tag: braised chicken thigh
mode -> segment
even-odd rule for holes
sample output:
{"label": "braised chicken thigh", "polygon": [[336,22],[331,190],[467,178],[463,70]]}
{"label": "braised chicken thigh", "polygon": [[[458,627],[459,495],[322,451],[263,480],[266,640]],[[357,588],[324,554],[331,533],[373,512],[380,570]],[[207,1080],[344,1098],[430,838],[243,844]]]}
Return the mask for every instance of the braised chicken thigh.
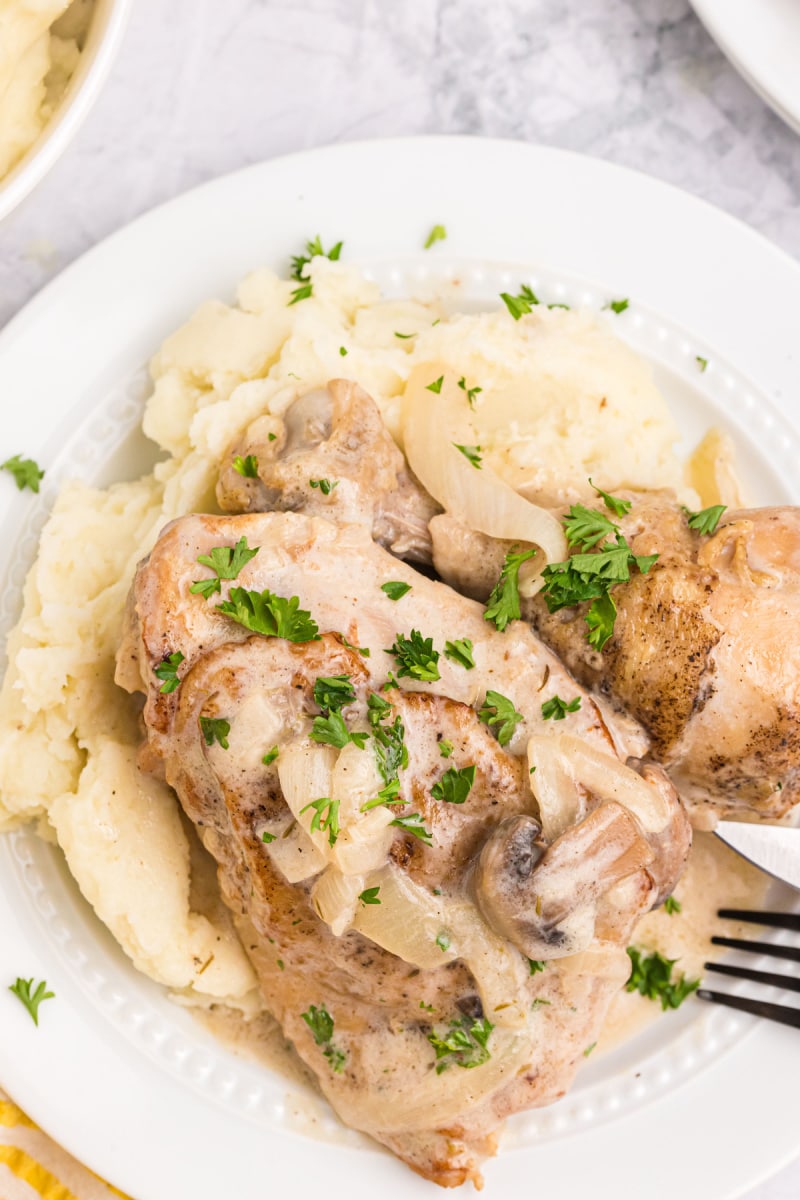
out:
{"label": "braised chicken thigh", "polygon": [[[163,772],[219,865],[219,879],[270,1006],[342,1119],[375,1137],[425,1177],[449,1187],[479,1177],[480,1160],[495,1150],[495,1133],[507,1114],[553,1101],[565,1091],[631,966],[625,950],[636,920],[674,886],[689,850],[690,830],[673,788],[659,768],[624,765],[642,740],[609,722],[521,620],[499,633],[484,620],[482,606],[420,575],[373,542],[369,529],[286,512],[258,515],[185,517],[167,528],[135,577],[117,675],[122,685],[145,693],[143,763]],[[568,719],[546,721],[541,707],[559,693],[571,702]]]}

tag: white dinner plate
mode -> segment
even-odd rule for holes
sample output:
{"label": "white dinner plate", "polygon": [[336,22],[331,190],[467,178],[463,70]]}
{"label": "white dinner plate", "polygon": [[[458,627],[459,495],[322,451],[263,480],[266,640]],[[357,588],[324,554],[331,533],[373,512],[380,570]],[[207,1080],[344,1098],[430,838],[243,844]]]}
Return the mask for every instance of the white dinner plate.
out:
{"label": "white dinner plate", "polygon": [[[800,377],[796,332],[800,300],[800,267],[752,231],[694,198],[633,172],[565,152],[498,141],[442,138],[368,142],[319,150],[252,167],[188,193],[109,238],[48,286],[0,335],[0,460],[24,450],[48,469],[39,499],[0,482],[0,614],[8,627],[18,613],[21,583],[35,552],[36,536],[60,481],[69,474],[100,482],[138,473],[142,444],[135,434],[144,388],[143,364],[164,337],[206,296],[229,298],[239,277],[263,263],[281,270],[310,234],[345,242],[344,252],[396,294],[449,286],[467,306],[494,304],[499,291],[530,281],[549,299],[601,308],[609,299],[630,298],[628,312],[606,318],[650,360],[689,443],[711,423],[724,424],[735,436],[746,484],[759,502],[800,502],[800,431],[795,423]],[[256,1200],[285,1193],[345,1200],[409,1200],[436,1194],[433,1188],[360,1136],[341,1130],[326,1110],[256,1064],[233,1057],[130,965],[80,897],[55,849],[24,831],[0,838],[0,1082],[36,1121],[88,1165],[139,1200]],[[486,1165],[486,1196],[500,1199],[530,1188],[565,1199],[624,1200],[638,1180],[656,1199],[727,1200],[742,1194],[797,1153],[798,1034],[692,1000],[618,1050],[587,1063],[570,1095],[554,1106],[510,1121],[500,1157]],[[46,978],[58,996],[44,1007],[38,1030],[3,984],[19,975]],[[425,253],[421,245],[434,222],[447,225],[447,239]]]}
{"label": "white dinner plate", "polygon": [[800,3],[796,0],[690,0],[696,13],[718,45],[737,70],[761,97],[788,124],[800,134]]}

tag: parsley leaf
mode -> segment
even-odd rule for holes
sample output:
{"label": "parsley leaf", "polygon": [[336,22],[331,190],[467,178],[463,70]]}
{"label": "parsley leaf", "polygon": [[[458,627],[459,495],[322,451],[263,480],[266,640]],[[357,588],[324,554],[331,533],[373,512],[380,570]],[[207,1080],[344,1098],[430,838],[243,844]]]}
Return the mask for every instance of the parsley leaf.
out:
{"label": "parsley leaf", "polygon": [[36,989],[32,991],[34,982],[33,978],[26,980],[18,977],[13,985],[9,985],[9,989],[20,1001],[28,1011],[34,1023],[38,1027],[38,1012],[40,1004],[46,1000],[54,997],[55,993],[47,991],[47,983],[43,980],[37,984]]}
{"label": "parsley leaf", "polygon": [[394,804],[402,804],[405,802],[400,795],[400,785],[399,778],[395,777],[382,789],[378,792],[377,796],[363,804],[360,809],[361,812],[366,812],[374,808]]}
{"label": "parsley leaf", "polygon": [[397,601],[408,593],[411,589],[411,585],[401,581],[389,581],[381,585],[381,590],[393,601]]}
{"label": "parsley leaf", "polygon": [[443,383],[444,377],[443,375],[428,385],[426,385],[426,389],[436,394],[440,394]]}
{"label": "parsley leaf", "polygon": [[262,757],[262,764],[269,767],[279,756],[279,747],[276,745]]}
{"label": "parsley leaf", "polygon": [[545,719],[564,720],[567,713],[573,713],[579,711],[581,706],[581,701],[580,697],[576,697],[569,703],[563,700],[556,694],[549,700],[543,703],[541,707],[542,717]]}
{"label": "parsley leaf", "polygon": [[473,644],[470,639],[466,638],[446,642],[444,651],[446,658],[462,666],[466,669],[473,669],[475,665],[473,654]]}
{"label": "parsley leaf", "polygon": [[335,845],[340,831],[338,816],[340,803],[338,799],[324,797],[312,801],[300,810],[301,814],[310,809],[314,812],[310,825],[310,831],[327,832],[330,846]]}
{"label": "parsley leaf", "polygon": [[450,948],[451,942],[449,934],[445,930],[441,930],[438,934],[435,940],[437,945],[442,951],[444,953]]}
{"label": "parsley leaf", "polygon": [[313,284],[309,282],[299,286],[291,292],[290,299],[287,306],[291,306],[305,299],[310,298],[313,294]]}
{"label": "parsley leaf", "polygon": [[594,485],[590,477],[589,482],[595,491],[603,500],[607,508],[614,513],[617,517],[621,517],[630,512],[632,505],[631,501],[613,496]]}
{"label": "parsley leaf", "polygon": [[663,904],[663,908],[668,915],[672,915],[680,913],[682,910],[682,905],[673,895],[669,895],[665,900]]}
{"label": "parsley leaf", "polygon": [[712,535],[716,530],[720,520],[727,507],[723,505],[716,505],[697,512],[691,512],[687,509],[683,509],[686,513],[689,527],[703,535]]}
{"label": "parsley leaf", "polygon": [[206,745],[210,747],[216,742],[225,750],[229,749],[228,735],[230,731],[230,724],[227,720],[216,718],[209,718],[201,716],[199,720],[200,725]]}
{"label": "parsley leaf", "polygon": [[322,478],[320,479],[310,479],[309,482],[312,489],[319,489],[323,495],[328,496],[338,484],[339,480],[331,481],[326,478]]}
{"label": "parsley leaf", "polygon": [[699,355],[696,355],[695,358],[701,372],[701,373],[706,371],[708,364],[708,359],[703,357]]}
{"label": "parsley leaf", "polygon": [[488,1040],[494,1028],[487,1018],[475,1019],[464,1016],[459,1020],[451,1021],[448,1031],[429,1033],[428,1039],[435,1051],[436,1073],[440,1074],[450,1066],[454,1065],[464,1068],[475,1068],[487,1062],[491,1056],[488,1050]]}
{"label": "parsley leaf", "polygon": [[613,634],[617,612],[616,604],[609,592],[593,601],[585,616],[585,620],[588,627],[587,642],[601,652]]}
{"label": "parsley leaf", "polygon": [[570,546],[579,546],[584,550],[592,548],[608,536],[618,532],[618,527],[599,510],[589,509],[582,505],[572,505],[567,516],[563,521],[567,541]]}
{"label": "parsley leaf", "polygon": [[195,581],[189,589],[192,594],[201,594],[207,598],[221,590],[221,580],[232,580],[237,578],[243,567],[257,555],[259,548],[248,549],[246,537],[242,537],[235,547],[214,547],[209,555],[199,555],[197,561],[215,571],[216,578]]}
{"label": "parsley leaf", "polygon": [[410,339],[418,335],[416,332],[406,334],[396,331],[395,330],[394,336],[399,339],[404,340]]}
{"label": "parsley leaf", "polygon": [[438,224],[433,226],[424,244],[424,249],[429,249],[438,241],[445,240],[447,236],[446,229],[443,225]]}
{"label": "parsley leaf", "polygon": [[33,459],[23,458],[17,454],[0,464],[0,470],[4,470],[13,475],[19,491],[27,488],[35,493],[39,493],[39,484],[45,473]]}
{"label": "parsley leaf", "polygon": [[610,310],[616,314],[620,314],[624,312],[628,309],[630,303],[628,299],[621,299],[619,300],[613,300],[604,306],[605,308]]}
{"label": "parsley leaf", "polygon": [[534,306],[540,305],[539,299],[527,285],[523,285],[518,295],[514,296],[508,293],[501,293],[500,296],[514,320],[519,320],[522,315],[529,314]]}
{"label": "parsley leaf", "polygon": [[460,769],[450,767],[432,788],[431,793],[435,799],[445,802],[463,805],[474,784],[476,769],[475,764]]}
{"label": "parsley leaf", "polygon": [[475,398],[484,390],[478,386],[472,388],[468,388],[466,382],[466,377],[462,376],[458,381],[458,387],[465,392],[470,408],[474,408]]}
{"label": "parsley leaf", "polygon": [[295,596],[288,599],[277,596],[268,590],[260,592],[239,587],[230,589],[229,599],[216,606],[218,610],[246,628],[269,637],[281,637],[296,643],[303,643],[319,639],[317,623],[310,617],[310,612],[299,609],[299,598]]}
{"label": "parsley leaf", "polygon": [[371,888],[366,889],[359,894],[358,899],[365,905],[377,905],[382,903],[379,898],[380,886],[376,886]]}
{"label": "parsley leaf", "polygon": [[364,732],[350,732],[340,712],[334,711],[327,716],[321,716],[314,719],[312,729],[309,736],[312,741],[333,746],[340,749],[350,743],[357,745],[360,750],[364,748],[368,735]]}
{"label": "parsley leaf", "polygon": [[346,674],[329,677],[318,677],[315,682],[313,690],[314,702],[327,714],[334,711],[338,712],[344,707],[354,702],[357,697],[350,681],[350,676]]}
{"label": "parsley leaf", "polygon": [[510,621],[519,619],[521,614],[519,592],[519,572],[522,564],[537,554],[536,547],[517,553],[515,547],[506,556],[499,578],[490,595],[483,619],[493,621],[498,631],[504,631]]}
{"label": "parsley leaf", "polygon": [[483,447],[479,446],[473,446],[451,443],[455,448],[460,451],[475,469],[481,469],[482,457],[481,452]]}
{"label": "parsley leaf", "polygon": [[634,947],[628,947],[627,952],[631,960],[631,974],[625,986],[628,992],[637,991],[647,998],[660,1001],[663,1010],[677,1009],[684,1000],[699,987],[700,980],[687,980],[684,975],[673,981],[672,970],[677,960],[670,960],[655,952],[648,955],[641,952]]}
{"label": "parsley leaf", "polygon": [[409,639],[398,633],[393,646],[386,652],[394,656],[398,665],[397,677],[407,677],[421,681],[437,681],[440,677],[438,666],[439,652],[433,649],[433,638],[423,638],[419,631],[412,629]]}
{"label": "parsley leaf", "polygon": [[486,694],[484,705],[479,711],[479,719],[489,727],[496,726],[500,727],[496,730],[499,744],[503,746],[509,743],[513,736],[517,724],[523,720],[523,715],[515,710],[512,702],[507,698],[498,692],[489,689]]}
{"label": "parsley leaf", "polygon": [[439,743],[440,756],[446,759],[450,757],[454,751],[454,746],[452,742],[446,739],[442,739]]}
{"label": "parsley leaf", "polygon": [[315,1043],[323,1048],[323,1054],[334,1072],[340,1074],[346,1061],[346,1054],[332,1044],[332,1039],[334,1028],[333,1018],[323,1003],[319,1008],[311,1004],[308,1011],[300,1015],[309,1027],[314,1037]]}
{"label": "parsley leaf", "polygon": [[270,844],[277,840],[277,836],[267,831],[263,831],[261,837],[261,839],[264,844]]}
{"label": "parsley leaf", "polygon": [[531,976],[533,976],[540,972],[543,972],[547,964],[545,960],[534,960],[528,957],[529,971]]}
{"label": "parsley leaf", "polygon": [[583,1056],[588,1058],[598,1043],[595,1041],[588,1046],[583,1052]]}
{"label": "parsley leaf", "polygon": [[367,703],[368,711],[368,718],[370,723],[373,727],[377,725],[386,718],[391,715],[392,709],[391,704],[377,693],[371,692],[368,697]]}
{"label": "parsley leaf", "polygon": [[348,352],[345,346],[343,346],[343,345],[339,347],[339,352],[340,356],[344,357],[347,356]]}
{"label": "parsley leaf", "polygon": [[399,714],[391,725],[373,723],[373,749],[378,770],[387,785],[397,781],[400,769],[405,769],[408,765],[408,752],[404,739],[404,727]]}
{"label": "parsley leaf", "polygon": [[234,457],[233,464],[234,469],[243,477],[254,478],[258,478],[258,460],[256,455],[248,455],[244,457],[240,456]]}
{"label": "parsley leaf", "polygon": [[184,661],[184,656],[181,651],[176,651],[163,660],[154,670],[156,677],[163,681],[160,692],[166,694],[174,692],[180,685],[181,681],[178,676],[177,671],[178,666]]}
{"label": "parsley leaf", "polygon": [[432,845],[432,834],[425,828],[422,818],[419,813],[414,813],[408,816],[401,816],[396,818],[389,823],[393,826],[396,826],[418,838],[426,844]]}

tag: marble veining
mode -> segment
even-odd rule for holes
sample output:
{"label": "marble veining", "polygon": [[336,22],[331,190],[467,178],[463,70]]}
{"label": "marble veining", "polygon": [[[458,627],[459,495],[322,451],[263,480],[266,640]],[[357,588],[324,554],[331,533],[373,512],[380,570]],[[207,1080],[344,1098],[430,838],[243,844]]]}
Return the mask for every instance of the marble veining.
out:
{"label": "marble veining", "polygon": [[[8,320],[46,281],[93,244],[140,213],[207,178],[293,150],[358,138],[430,133],[463,133],[510,137],[565,147],[638,168],[697,194],[744,220],[800,258],[800,141],[739,78],[682,0],[354,0],[138,0],[111,79],[74,144],[32,196],[0,226],[0,326]],[[749,1200],[794,1200],[800,1193],[800,1162],[751,1193]]]}

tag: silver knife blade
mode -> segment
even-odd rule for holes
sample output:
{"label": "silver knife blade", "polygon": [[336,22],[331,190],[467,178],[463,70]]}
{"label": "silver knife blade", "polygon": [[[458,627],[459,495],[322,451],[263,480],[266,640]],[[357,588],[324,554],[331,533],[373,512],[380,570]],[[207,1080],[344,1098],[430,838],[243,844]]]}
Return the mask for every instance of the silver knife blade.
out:
{"label": "silver knife blade", "polygon": [[800,828],[781,827],[728,821],[721,821],[715,828],[715,834],[728,845],[760,869],[800,890]]}

